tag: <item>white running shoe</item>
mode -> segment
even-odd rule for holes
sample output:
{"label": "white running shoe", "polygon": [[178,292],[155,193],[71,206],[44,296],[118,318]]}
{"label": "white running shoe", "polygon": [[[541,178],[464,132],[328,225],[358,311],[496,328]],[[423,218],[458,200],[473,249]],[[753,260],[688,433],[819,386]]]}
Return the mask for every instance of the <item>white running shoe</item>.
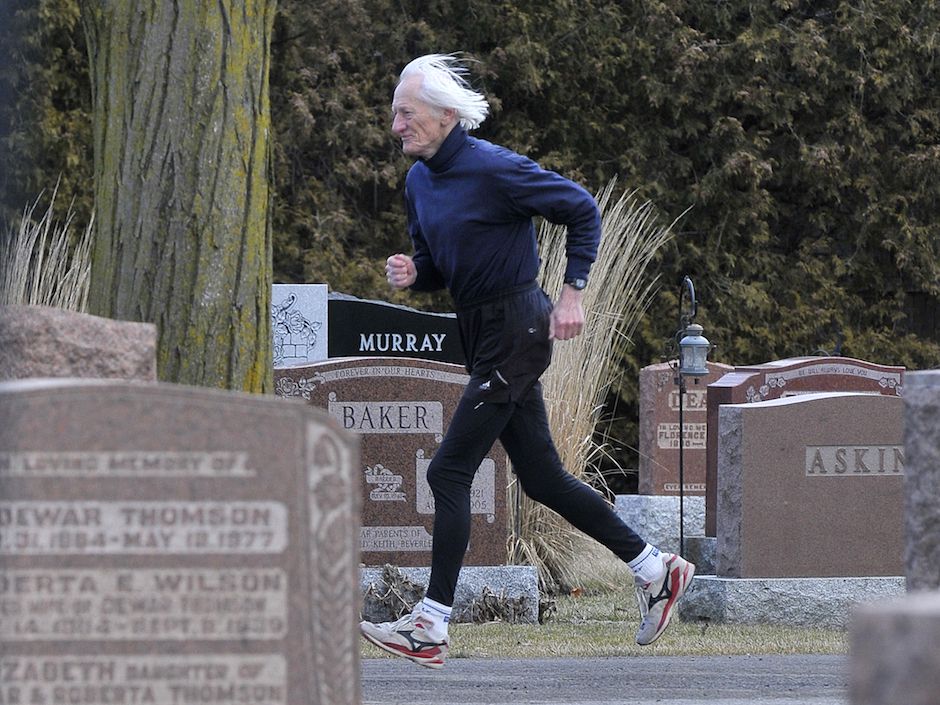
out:
{"label": "white running shoe", "polygon": [[407,658],[424,667],[438,669],[442,668],[448,651],[448,644],[446,639],[442,641],[430,638],[421,617],[413,614],[407,614],[396,621],[376,624],[366,621],[360,622],[360,630],[364,638],[378,647],[392,654]]}
{"label": "white running shoe", "polygon": [[640,645],[648,645],[655,641],[666,629],[670,621],[674,608],[692,580],[695,572],[695,565],[675,554],[661,553],[667,570],[660,580],[649,583],[636,582],[636,595],[641,616],[641,623],[636,634],[636,642]]}

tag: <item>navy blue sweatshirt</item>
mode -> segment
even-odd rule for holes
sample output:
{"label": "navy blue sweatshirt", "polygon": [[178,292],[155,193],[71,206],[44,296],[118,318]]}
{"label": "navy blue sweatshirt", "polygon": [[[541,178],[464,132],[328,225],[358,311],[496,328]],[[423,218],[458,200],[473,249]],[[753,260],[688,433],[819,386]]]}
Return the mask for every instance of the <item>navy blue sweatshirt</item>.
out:
{"label": "navy blue sweatshirt", "polygon": [[540,266],[533,216],[540,215],[553,223],[567,225],[566,278],[586,278],[596,255],[601,232],[600,214],[592,196],[582,187],[556,173],[544,170],[531,160],[502,147],[471,137],[457,124],[431,159],[416,161],[407,175],[405,192],[409,233],[412,239],[417,278],[411,289],[427,291],[448,288],[458,308],[471,302],[535,280]]}

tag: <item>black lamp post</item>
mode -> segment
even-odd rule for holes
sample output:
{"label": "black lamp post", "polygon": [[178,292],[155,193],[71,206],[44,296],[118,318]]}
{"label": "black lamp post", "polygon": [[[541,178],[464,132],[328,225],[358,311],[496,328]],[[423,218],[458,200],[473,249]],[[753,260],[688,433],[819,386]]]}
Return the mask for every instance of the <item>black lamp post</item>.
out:
{"label": "black lamp post", "polygon": [[[689,276],[685,276],[680,292],[679,303],[679,328],[674,339],[678,340],[679,360],[675,382],[679,388],[679,542],[680,555],[684,554],[684,433],[683,400],[686,390],[686,377],[692,377],[696,385],[699,378],[708,374],[707,356],[711,346],[708,340],[702,335],[703,330],[702,326],[692,323],[697,312],[697,305],[693,283]],[[683,298],[687,292],[691,309],[683,313]]]}

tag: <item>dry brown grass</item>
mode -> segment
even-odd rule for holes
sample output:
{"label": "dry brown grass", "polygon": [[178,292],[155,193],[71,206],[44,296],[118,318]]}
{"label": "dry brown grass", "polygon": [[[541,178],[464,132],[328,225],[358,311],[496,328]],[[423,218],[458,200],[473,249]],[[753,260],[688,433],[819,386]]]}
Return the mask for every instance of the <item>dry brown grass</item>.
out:
{"label": "dry brown grass", "polygon": [[26,304],[31,305],[42,305],[83,312],[87,307],[90,273],[90,253],[94,217],[74,244],[71,229],[74,212],[69,208],[64,222],[55,221],[53,210],[58,187],[53,190],[48,206],[38,220],[35,215],[43,194],[30,206],[25,209],[18,228],[0,234],[0,305]]}
{"label": "dry brown grass", "polygon": [[[614,351],[628,341],[648,307],[656,288],[657,277],[647,271],[654,255],[670,238],[674,222],[665,226],[658,222],[652,203],[638,203],[634,192],[618,192],[614,179],[597,196],[603,222],[603,235],[583,301],[586,317],[584,333],[575,339],[556,344],[552,366],[542,379],[554,439],[566,468],[576,476],[584,478],[595,456],[605,450],[594,441],[594,431],[607,389],[617,374]],[[555,513],[527,498],[513,482],[508,490],[511,520],[510,561],[538,567],[542,587],[547,591],[567,590],[583,580],[574,569],[578,554],[585,550],[585,539]],[[540,249],[544,264],[542,286],[551,295],[561,290],[566,263],[564,227],[544,222],[540,230]]]}

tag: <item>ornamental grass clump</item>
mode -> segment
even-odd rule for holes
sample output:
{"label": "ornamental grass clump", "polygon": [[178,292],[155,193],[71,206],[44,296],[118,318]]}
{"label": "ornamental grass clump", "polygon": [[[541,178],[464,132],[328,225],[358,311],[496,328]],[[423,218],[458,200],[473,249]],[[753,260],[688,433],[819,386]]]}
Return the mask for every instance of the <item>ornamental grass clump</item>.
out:
{"label": "ornamental grass clump", "polygon": [[42,216],[35,218],[42,194],[24,212],[18,227],[12,227],[0,233],[0,305],[41,305],[81,312],[86,312],[89,287],[91,262],[90,253],[94,217],[74,243],[71,230],[74,213],[70,205],[64,222],[55,221],[53,212],[58,186],[53,191],[49,204]]}
{"label": "ornamental grass clump", "polygon": [[[647,271],[656,252],[671,238],[675,221],[667,226],[660,225],[651,202],[639,203],[633,191],[616,194],[616,178],[596,196],[602,219],[602,239],[583,300],[586,319],[582,335],[555,345],[552,365],[542,379],[549,419],[557,449],[567,470],[586,481],[604,449],[595,439],[595,431],[608,389],[618,374],[618,353],[628,342],[655,294],[658,276],[650,276]],[[508,487],[511,523],[510,562],[536,566],[544,592],[566,591],[579,583],[577,554],[584,549],[586,538],[554,512],[526,497],[515,481]],[[565,272],[565,227],[543,221],[538,234],[543,265],[542,286],[548,292],[560,292]]]}

